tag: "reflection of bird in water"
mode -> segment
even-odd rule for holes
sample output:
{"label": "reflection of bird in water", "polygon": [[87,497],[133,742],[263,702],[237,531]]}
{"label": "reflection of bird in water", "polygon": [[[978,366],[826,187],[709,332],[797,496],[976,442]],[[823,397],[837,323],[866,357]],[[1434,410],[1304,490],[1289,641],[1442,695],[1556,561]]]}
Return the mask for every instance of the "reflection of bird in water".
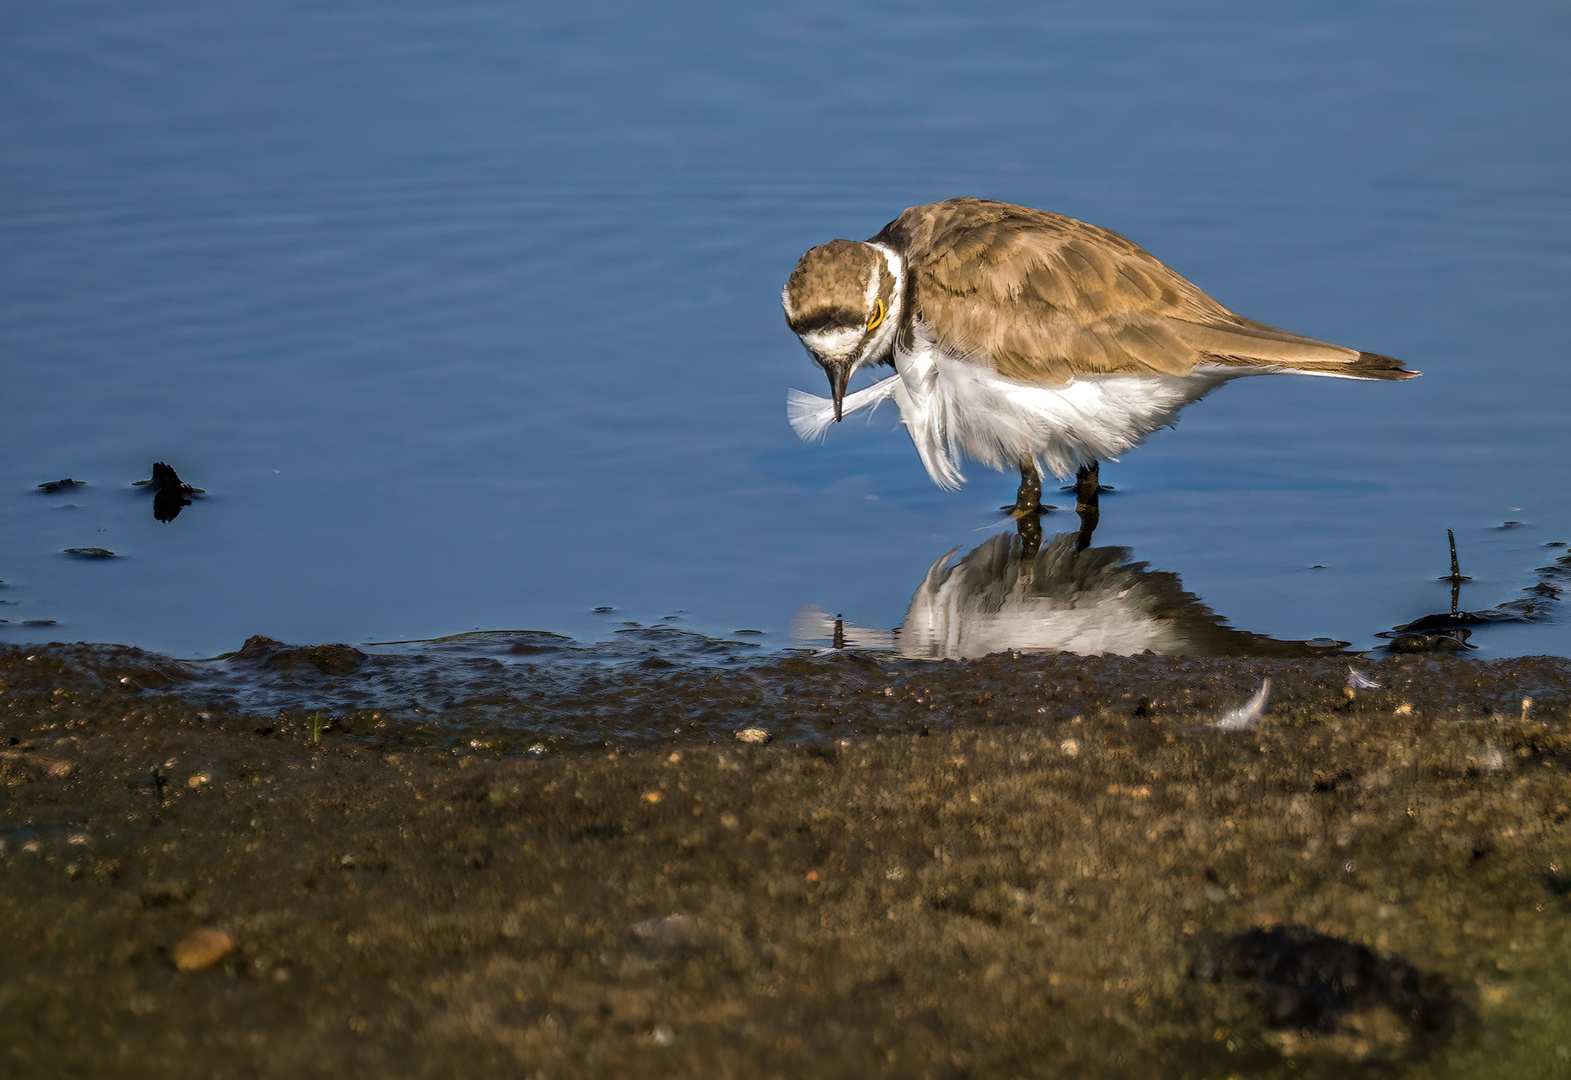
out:
{"label": "reflection of bird in water", "polygon": [[[1287,373],[1373,380],[1408,379],[1416,374],[1389,357],[1318,341],[1237,316],[1126,238],[1065,216],[1010,204],[965,198],[909,208],[866,243],[837,239],[805,253],[784,288],[783,305],[790,326],[829,378],[830,399],[793,391],[787,406],[792,425],[803,438],[816,438],[843,415],[893,397],[929,476],[943,489],[959,488],[963,457],[996,469],[1021,469],[1015,516],[1037,513],[1042,471],[1066,478],[1077,473],[1082,512],[1095,505],[1098,460],[1116,457],[1176,420],[1179,411],[1227,380],[1249,375]],[[856,370],[886,363],[897,374],[848,395],[847,382]]]}
{"label": "reflection of bird in water", "polygon": [[1130,655],[1147,651],[1169,655],[1290,657],[1328,654],[1343,643],[1312,644],[1279,640],[1231,628],[1200,599],[1184,590],[1179,576],[1130,560],[1127,548],[1105,547],[1077,550],[1078,534],[1062,533],[1032,556],[1022,557],[1020,537],[1012,532],[995,535],[953,564],[953,549],[934,563],[912,599],[899,634],[899,648],[905,656],[934,659],[977,657],[1006,650]]}

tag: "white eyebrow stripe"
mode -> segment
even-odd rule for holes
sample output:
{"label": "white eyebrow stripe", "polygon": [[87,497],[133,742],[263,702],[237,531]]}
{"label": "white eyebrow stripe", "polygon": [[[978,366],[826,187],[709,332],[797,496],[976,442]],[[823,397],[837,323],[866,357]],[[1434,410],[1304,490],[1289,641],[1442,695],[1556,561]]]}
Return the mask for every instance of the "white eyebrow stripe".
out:
{"label": "white eyebrow stripe", "polygon": [[865,290],[864,303],[864,311],[868,313],[870,318],[873,308],[874,301],[878,298],[880,275],[876,273],[869,274]]}
{"label": "white eyebrow stripe", "polygon": [[[904,284],[904,267],[900,255],[886,245],[878,243],[868,245],[878,250],[883,257],[894,283],[893,294],[896,304],[902,299]],[[872,300],[874,286],[869,285],[869,308]]]}

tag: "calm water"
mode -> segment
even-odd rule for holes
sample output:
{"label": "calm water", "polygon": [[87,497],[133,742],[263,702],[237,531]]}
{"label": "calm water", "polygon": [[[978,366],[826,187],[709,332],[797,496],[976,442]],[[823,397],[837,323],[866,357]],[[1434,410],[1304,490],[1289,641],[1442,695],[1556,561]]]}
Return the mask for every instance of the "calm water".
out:
{"label": "calm water", "polygon": [[[1403,385],[1279,378],[1229,385],[1102,476],[1114,486],[1097,539],[1170,576],[1241,631],[1375,645],[1374,632],[1447,607],[1445,529],[1456,530],[1471,609],[1515,599],[1571,540],[1571,380],[1564,312],[1571,285],[1571,65],[1564,61],[1571,11],[1560,4],[1324,4],[1037,5],[839,4],[457,4],[12,1],[0,17],[0,612],[0,640],[97,640],[207,656],[261,632],[286,641],[375,641],[514,627],[602,637],[632,620],[784,644],[819,611],[871,629],[898,626],[937,558],[987,542],[1015,481],[974,468],[958,496],[933,489],[891,410],[833,431],[823,447],[798,444],[783,418],[786,388],[824,389],[778,311],[778,288],[803,249],[834,236],[867,237],[907,205],[970,193],[1056,209],[1122,231],[1244,315],[1403,359],[1426,375]],[[1482,628],[1479,655],[1571,651],[1565,617]],[[160,459],[210,494],[166,524],[132,485]],[[43,496],[33,485],[70,476],[90,486]],[[101,546],[120,557],[90,562],[60,552]]]}

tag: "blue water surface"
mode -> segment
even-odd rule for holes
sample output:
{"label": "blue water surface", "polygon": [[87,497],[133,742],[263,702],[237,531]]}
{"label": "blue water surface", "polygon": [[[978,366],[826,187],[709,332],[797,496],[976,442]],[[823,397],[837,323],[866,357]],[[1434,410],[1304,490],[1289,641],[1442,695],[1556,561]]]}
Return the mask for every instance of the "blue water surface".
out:
{"label": "blue water surface", "polygon": [[[779,645],[804,606],[893,628],[936,557],[997,532],[1015,480],[973,467],[959,495],[932,488],[891,409],[831,431],[825,446],[799,444],[783,418],[786,388],[824,389],[778,311],[779,288],[803,249],[832,237],[868,237],[907,205],[968,194],[1051,208],[1122,231],[1243,315],[1402,359],[1426,374],[1407,384],[1265,377],[1226,387],[1102,475],[1111,485],[1097,539],[1169,573],[1237,627],[1285,638],[1332,637],[1373,646],[1375,632],[1448,606],[1446,528],[1455,529],[1472,608],[1517,598],[1571,538],[1571,380],[1564,309],[1571,287],[1571,9],[1555,3],[985,3],[577,4],[13,0],[0,15],[0,612],[0,641],[97,640],[209,656],[259,632],[288,641],[373,641],[512,627],[594,636],[668,616],[707,634],[754,628]],[[1483,628],[1479,656],[1571,651],[1565,617]],[[209,495],[166,524],[132,483],[164,460]],[[70,476],[88,487],[38,495],[35,484]],[[114,550],[115,560],[63,556],[73,546]]]}

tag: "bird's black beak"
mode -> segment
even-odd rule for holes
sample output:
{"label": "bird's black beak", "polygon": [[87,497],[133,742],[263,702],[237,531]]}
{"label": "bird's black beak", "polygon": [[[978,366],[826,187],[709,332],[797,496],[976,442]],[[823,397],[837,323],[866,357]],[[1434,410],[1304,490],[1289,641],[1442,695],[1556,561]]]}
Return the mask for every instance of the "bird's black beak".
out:
{"label": "bird's black beak", "polygon": [[853,365],[850,361],[823,361],[823,367],[828,377],[834,405],[834,416],[836,423],[842,420],[842,404]]}

